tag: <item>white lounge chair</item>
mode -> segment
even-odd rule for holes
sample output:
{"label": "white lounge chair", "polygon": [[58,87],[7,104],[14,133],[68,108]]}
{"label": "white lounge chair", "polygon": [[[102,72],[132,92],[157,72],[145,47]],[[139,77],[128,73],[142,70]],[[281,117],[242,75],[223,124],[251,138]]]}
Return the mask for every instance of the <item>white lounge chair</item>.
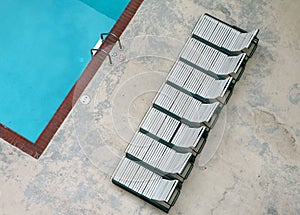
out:
{"label": "white lounge chair", "polygon": [[228,50],[232,52],[245,52],[250,57],[252,56],[257,46],[259,40],[257,36],[259,29],[256,29],[250,32],[248,32],[235,26],[230,25],[208,14],[203,14],[199,19],[197,23],[192,32],[192,34],[197,36],[198,38],[203,39],[208,42],[212,46],[216,46]]}
{"label": "white lounge chair", "polygon": [[181,61],[177,61],[172,68],[167,79],[168,84],[172,85],[172,86],[181,90],[185,90],[197,96],[201,101],[206,102],[212,102],[215,100],[217,100],[223,104],[226,104],[230,97],[232,93],[233,87],[234,85],[232,76],[222,80],[216,79],[197,69]]}
{"label": "white lounge chair", "polygon": [[115,184],[128,191],[159,208],[166,212],[174,205],[180,193],[181,186],[178,180],[168,180],[133,161],[125,157],[124,156],[119,163],[112,176],[112,182]]}
{"label": "white lounge chair", "polygon": [[167,177],[172,177],[181,181],[187,178],[193,166],[194,158],[191,153],[180,153],[171,148],[144,134],[140,132],[137,132],[131,141],[126,150],[126,156],[133,160],[137,160],[141,164],[158,173]]}
{"label": "white lounge chair", "polygon": [[212,128],[217,119],[219,108],[220,103],[216,102],[208,104],[203,103],[199,100],[196,99],[191,96],[186,94],[171,86],[167,84],[164,84],[159,92],[154,99],[153,106],[163,112],[171,116],[192,126],[199,127],[205,125],[210,128]]}
{"label": "white lounge chair", "polygon": [[140,131],[164,144],[168,145],[172,147],[178,151],[191,152],[195,155],[201,152],[201,149],[204,147],[207,135],[206,126],[202,126],[198,128],[191,127],[177,120],[158,110],[154,108],[150,108],[140,125]]}
{"label": "white lounge chair", "polygon": [[202,71],[215,77],[225,77],[229,75],[235,79],[238,81],[244,70],[246,62],[246,54],[244,53],[238,54],[240,55],[231,56],[220,51],[194,38],[189,38],[184,47],[180,55],[180,59],[186,63],[192,65],[198,69]]}

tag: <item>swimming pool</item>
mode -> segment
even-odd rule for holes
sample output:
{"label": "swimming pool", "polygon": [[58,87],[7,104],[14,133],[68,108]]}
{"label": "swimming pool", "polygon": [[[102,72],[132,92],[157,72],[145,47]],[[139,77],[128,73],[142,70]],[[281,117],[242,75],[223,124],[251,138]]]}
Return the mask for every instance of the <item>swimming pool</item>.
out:
{"label": "swimming pool", "polygon": [[[89,50],[94,46],[102,32],[109,32],[130,0],[123,0],[107,1],[102,5],[103,1],[80,0],[66,0],[62,1],[48,0],[43,1],[35,0],[26,1],[16,0],[12,1],[2,0],[0,10],[0,16],[3,21],[0,30],[0,44],[2,48],[0,55],[0,98],[1,102],[0,109],[0,122],[4,127],[17,133],[32,143],[36,141],[76,81],[91,58]],[[0,137],[4,136],[4,132],[0,129]]]}

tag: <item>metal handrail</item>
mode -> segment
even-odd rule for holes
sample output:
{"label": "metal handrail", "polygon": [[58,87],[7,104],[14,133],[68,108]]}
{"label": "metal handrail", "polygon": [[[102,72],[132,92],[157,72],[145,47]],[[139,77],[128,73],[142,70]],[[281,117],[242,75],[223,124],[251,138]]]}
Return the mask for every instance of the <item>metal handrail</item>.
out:
{"label": "metal handrail", "polygon": [[110,33],[101,33],[100,38],[101,36],[102,41],[103,40],[103,36],[108,35],[110,35],[116,38],[118,42],[119,46],[120,49],[124,49],[123,48],[120,41],[119,37],[117,37],[114,33],[108,32]]}
{"label": "metal handrail", "polygon": [[93,51],[101,51],[105,53],[109,58],[109,62],[112,66],[112,60],[110,54],[104,50],[100,48],[98,49],[94,49],[94,48],[90,50],[91,55],[93,56]]}

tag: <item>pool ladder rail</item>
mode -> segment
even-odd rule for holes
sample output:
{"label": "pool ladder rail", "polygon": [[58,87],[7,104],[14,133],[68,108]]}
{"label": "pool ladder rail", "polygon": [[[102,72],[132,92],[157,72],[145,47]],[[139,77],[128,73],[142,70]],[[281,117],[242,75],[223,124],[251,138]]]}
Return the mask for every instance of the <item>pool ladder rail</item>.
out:
{"label": "pool ladder rail", "polygon": [[101,33],[100,37],[98,41],[94,47],[94,48],[91,49],[90,52],[92,56],[93,57],[98,51],[102,51],[103,52],[107,55],[109,59],[109,62],[112,66],[112,60],[111,56],[108,52],[101,48],[100,48],[103,42],[104,36],[110,35],[117,39],[119,45],[119,49],[122,50],[123,48],[121,43],[119,37],[117,37],[114,33],[108,32],[110,33]]}

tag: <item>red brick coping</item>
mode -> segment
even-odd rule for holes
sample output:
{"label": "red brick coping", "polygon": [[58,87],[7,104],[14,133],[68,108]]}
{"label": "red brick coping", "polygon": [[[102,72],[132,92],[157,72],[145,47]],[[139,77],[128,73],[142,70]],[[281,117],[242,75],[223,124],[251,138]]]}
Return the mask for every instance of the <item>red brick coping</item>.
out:
{"label": "red brick coping", "polygon": [[[49,122],[46,127],[40,135],[35,143],[32,142],[0,123],[0,137],[12,145],[16,147],[35,158],[38,159],[46,148],[53,137],[65,119],[66,118],[88,84],[94,76],[99,68],[102,64],[106,57],[105,52],[98,52],[91,60],[79,78],[70,91]],[[111,32],[119,38],[133,17],[140,6],[144,0],[131,0],[120,17],[112,28]],[[106,52],[110,52],[112,48],[117,41],[115,37],[111,35],[108,35],[101,45],[101,49],[105,50]]]}

